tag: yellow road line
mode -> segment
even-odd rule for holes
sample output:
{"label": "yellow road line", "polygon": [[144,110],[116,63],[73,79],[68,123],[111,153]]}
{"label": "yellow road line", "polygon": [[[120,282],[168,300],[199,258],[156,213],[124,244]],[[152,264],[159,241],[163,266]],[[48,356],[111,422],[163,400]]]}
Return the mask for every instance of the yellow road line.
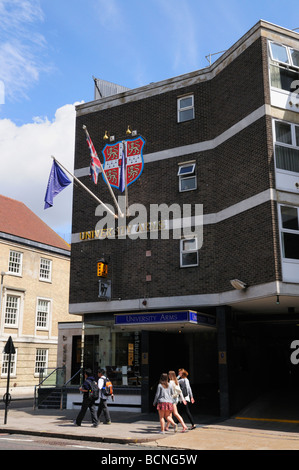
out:
{"label": "yellow road line", "polygon": [[299,424],[299,420],[295,420],[277,419],[259,418],[240,417],[239,417],[235,417],[235,419],[245,420],[258,421],[276,422],[286,423],[290,423]]}

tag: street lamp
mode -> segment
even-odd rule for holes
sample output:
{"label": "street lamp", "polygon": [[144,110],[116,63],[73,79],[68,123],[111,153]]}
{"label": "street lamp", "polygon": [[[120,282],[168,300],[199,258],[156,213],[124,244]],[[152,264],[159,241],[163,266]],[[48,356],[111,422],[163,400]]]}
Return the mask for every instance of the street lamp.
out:
{"label": "street lamp", "polygon": [[2,312],[1,308],[2,302],[3,284],[4,276],[8,274],[7,272],[1,271],[0,275],[1,277],[0,294],[0,318],[1,316],[1,312]]}

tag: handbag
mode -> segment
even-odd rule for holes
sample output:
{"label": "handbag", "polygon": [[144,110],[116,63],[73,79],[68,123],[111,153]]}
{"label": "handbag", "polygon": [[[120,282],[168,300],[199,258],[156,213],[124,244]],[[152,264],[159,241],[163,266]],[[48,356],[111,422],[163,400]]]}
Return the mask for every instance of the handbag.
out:
{"label": "handbag", "polygon": [[173,391],[172,396],[174,399],[179,398],[179,397],[181,393],[181,391],[180,386],[175,384],[174,386],[174,390]]}

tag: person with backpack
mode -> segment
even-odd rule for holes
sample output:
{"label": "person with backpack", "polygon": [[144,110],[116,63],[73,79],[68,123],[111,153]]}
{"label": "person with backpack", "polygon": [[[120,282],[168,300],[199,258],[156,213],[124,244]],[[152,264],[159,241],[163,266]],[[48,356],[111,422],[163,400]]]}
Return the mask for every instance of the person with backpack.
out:
{"label": "person with backpack", "polygon": [[79,389],[83,394],[83,398],[80,412],[74,422],[75,425],[80,426],[83,420],[85,415],[88,408],[90,409],[92,424],[94,427],[98,427],[98,421],[95,402],[99,396],[98,386],[96,381],[92,374],[91,369],[86,369],[84,373],[84,377],[85,379],[83,383]]}
{"label": "person with backpack", "polygon": [[113,389],[111,382],[105,374],[105,369],[98,369],[98,386],[100,393],[100,400],[97,414],[98,422],[100,422],[100,416],[103,411],[105,422],[105,424],[111,424],[111,419],[107,403],[109,396],[114,400]]}

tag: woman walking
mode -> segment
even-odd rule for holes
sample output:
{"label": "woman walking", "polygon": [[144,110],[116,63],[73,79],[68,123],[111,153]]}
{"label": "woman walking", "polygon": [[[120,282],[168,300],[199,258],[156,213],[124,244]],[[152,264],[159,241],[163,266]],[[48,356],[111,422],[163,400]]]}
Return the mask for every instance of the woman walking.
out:
{"label": "woman walking", "polygon": [[181,403],[184,403],[184,410],[185,410],[191,424],[191,430],[195,429],[197,427],[194,423],[193,418],[188,404],[191,400],[192,405],[195,402],[189,380],[187,377],[188,376],[188,372],[184,369],[179,369],[177,378],[182,391],[182,393],[184,397],[185,403],[181,400],[179,400],[180,406],[182,406]]}
{"label": "woman walking", "polygon": [[157,410],[158,410],[161,429],[161,433],[165,433],[165,421],[171,424],[174,428],[174,432],[177,432],[177,425],[173,420],[171,414],[173,410],[172,388],[168,381],[168,377],[166,373],[161,373],[160,380],[157,389],[153,404],[153,406],[157,406]]}
{"label": "woman walking", "polygon": [[[174,400],[173,407],[173,411],[172,413],[175,418],[179,421],[183,428],[182,432],[186,432],[188,429],[183,419],[180,414],[179,414],[177,409],[177,405],[180,399],[186,406],[186,402],[184,398],[178,381],[176,375],[174,371],[169,371],[168,376],[169,380],[169,384],[171,385],[173,393],[172,394],[173,402]],[[167,423],[165,430],[168,430],[169,424]]]}

